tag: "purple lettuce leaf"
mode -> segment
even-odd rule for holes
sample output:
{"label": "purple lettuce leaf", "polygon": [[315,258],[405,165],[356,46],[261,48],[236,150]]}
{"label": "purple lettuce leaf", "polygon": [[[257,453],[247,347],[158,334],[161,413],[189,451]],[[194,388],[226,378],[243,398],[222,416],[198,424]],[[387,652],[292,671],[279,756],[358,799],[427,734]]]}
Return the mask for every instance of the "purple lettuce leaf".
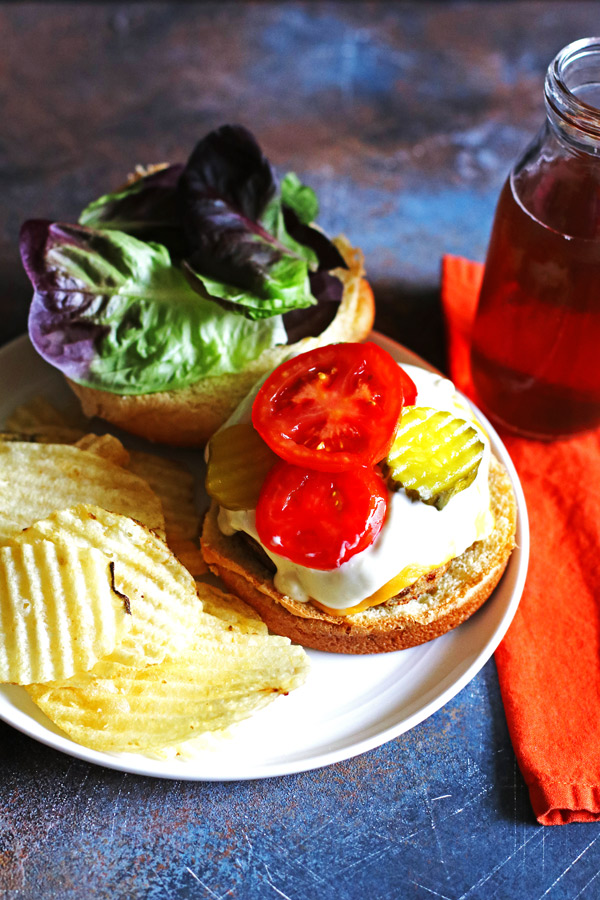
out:
{"label": "purple lettuce leaf", "polygon": [[96,229],[116,229],[146,241],[152,241],[166,245],[172,257],[179,258],[187,252],[181,222],[178,184],[184,165],[178,164],[168,166],[136,180],[116,192],[102,196],[88,205],[79,217],[79,224]]}
{"label": "purple lettuce leaf", "polygon": [[180,187],[184,200],[185,223],[190,229],[190,244],[195,244],[194,231],[196,220],[194,205],[198,201],[213,199],[224,204],[249,223],[259,223],[268,205],[276,196],[278,189],[276,177],[272,166],[264,155],[252,134],[242,126],[225,125],[209,134],[196,145],[180,178]]}
{"label": "purple lettuce leaf", "polygon": [[88,374],[99,343],[108,332],[108,327],[86,316],[87,311],[97,302],[96,296],[90,293],[72,277],[66,277],[60,268],[48,263],[48,257],[54,249],[66,245],[81,246],[76,233],[70,227],[44,220],[31,220],[23,224],[20,233],[20,245],[23,264],[34,288],[34,294],[29,313],[29,332],[33,344],[42,357],[57,367],[66,375],[76,381],[84,380]]}
{"label": "purple lettuce leaf", "polygon": [[348,268],[344,259],[335,245],[324,232],[300,221],[294,210],[284,204],[283,209],[284,221],[289,234],[299,243],[312,249],[318,258],[318,271],[329,271],[336,268]]}
{"label": "purple lettuce leaf", "polygon": [[[232,287],[241,288],[267,301],[272,295],[267,285],[273,281],[273,272],[284,259],[302,260],[306,272],[317,265],[316,254],[309,248],[298,243],[286,232],[278,182],[273,169],[250,132],[240,126],[227,125],[211,133],[196,146],[180,179],[180,190],[184,229],[191,251],[184,264],[191,280],[204,277],[227,285],[230,296]],[[306,306],[314,302],[302,287],[296,293],[295,305]],[[295,277],[294,281],[300,284],[302,279]]]}
{"label": "purple lettuce leaf", "polygon": [[290,311],[283,316],[283,321],[286,331],[289,345],[302,339],[322,334],[335,318],[343,293],[343,285],[339,278],[328,272],[309,273],[311,291],[317,302],[316,306]]}

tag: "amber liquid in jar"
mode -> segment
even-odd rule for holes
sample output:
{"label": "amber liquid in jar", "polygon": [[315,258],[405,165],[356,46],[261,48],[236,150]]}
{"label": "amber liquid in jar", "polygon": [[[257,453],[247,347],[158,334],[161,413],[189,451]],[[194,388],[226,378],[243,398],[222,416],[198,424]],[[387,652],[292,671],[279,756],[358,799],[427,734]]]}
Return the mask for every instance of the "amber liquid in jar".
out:
{"label": "amber liquid in jar", "polygon": [[566,159],[543,159],[543,153],[532,172],[530,168],[522,178],[514,171],[503,188],[497,208],[473,336],[472,353],[473,377],[482,405],[494,419],[523,434],[543,438],[556,438],[600,426],[600,161],[583,156]]}

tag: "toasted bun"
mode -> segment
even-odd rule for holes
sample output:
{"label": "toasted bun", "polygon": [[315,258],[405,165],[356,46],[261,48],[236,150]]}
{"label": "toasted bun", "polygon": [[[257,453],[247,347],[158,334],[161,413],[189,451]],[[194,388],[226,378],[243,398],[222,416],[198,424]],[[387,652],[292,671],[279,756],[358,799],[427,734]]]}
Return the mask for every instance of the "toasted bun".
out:
{"label": "toasted bun", "polygon": [[290,353],[306,351],[324,344],[346,341],[361,341],[370,333],[374,318],[374,302],[372,290],[364,277],[362,252],[351,247],[345,238],[339,237],[334,241],[350,268],[335,270],[344,285],[343,297],[335,318],[321,335],[303,340],[293,345],[280,345],[264,352],[241,373],[209,377],[181,389],[131,396],[125,396],[81,386],[69,380],[70,386],[81,402],[83,412],[89,417],[98,416],[129,432],[151,440],[176,446],[202,446],[229,416],[259,378],[285,360]]}
{"label": "toasted bun", "polygon": [[203,529],[202,546],[205,559],[211,570],[218,575],[231,591],[254,608],[271,630],[305,646],[324,651],[358,654],[393,651],[421,644],[445,633],[460,624],[475,612],[490,595],[503,573],[514,545],[516,525],[516,502],[508,474],[501,464],[492,456],[490,483],[492,511],[495,517],[495,528],[487,539],[474,543],[467,551],[431,575],[419,580],[411,589],[380,605],[347,617],[327,615],[308,603],[298,603],[275,590],[270,572],[251,550],[241,536],[226,537],[218,530],[216,505],[212,506],[206,517]]}

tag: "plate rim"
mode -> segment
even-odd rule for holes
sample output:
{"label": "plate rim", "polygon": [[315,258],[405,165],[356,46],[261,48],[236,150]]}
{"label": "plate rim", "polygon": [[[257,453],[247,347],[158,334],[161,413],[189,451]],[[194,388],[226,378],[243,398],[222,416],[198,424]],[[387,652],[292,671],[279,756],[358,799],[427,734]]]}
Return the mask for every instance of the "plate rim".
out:
{"label": "plate rim", "polygon": [[[459,693],[468,684],[490,659],[508,630],[520,602],[526,580],[529,557],[529,532],[527,508],[522,486],[507,449],[493,426],[481,411],[467,398],[461,394],[488,431],[493,450],[507,468],[515,493],[518,512],[516,550],[508,564],[517,570],[509,602],[492,633],[463,672],[446,687],[420,708],[401,720],[353,743],[345,742],[343,746],[300,759],[255,764],[245,771],[216,773],[198,771],[193,768],[194,760],[160,760],[135,754],[113,754],[95,750],[79,745],[66,736],[47,730],[40,732],[40,722],[18,709],[16,720],[25,715],[26,721],[16,721],[0,709],[0,720],[41,744],[82,761],[125,773],[168,780],[211,782],[231,782],[279,777],[311,771],[353,758],[378,747],[407,732],[434,714]],[[404,360],[434,372],[440,371],[418,354],[386,335],[373,331],[369,337],[386,349],[409,358]],[[0,346],[0,366],[4,358],[14,353],[20,354],[24,348],[33,350],[26,333]],[[0,685],[0,692],[8,687]]]}

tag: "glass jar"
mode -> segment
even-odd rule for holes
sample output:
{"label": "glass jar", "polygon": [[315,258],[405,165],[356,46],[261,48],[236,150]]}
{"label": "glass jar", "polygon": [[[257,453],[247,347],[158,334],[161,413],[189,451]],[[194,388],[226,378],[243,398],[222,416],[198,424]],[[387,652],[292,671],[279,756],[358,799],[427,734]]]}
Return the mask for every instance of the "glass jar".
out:
{"label": "glass jar", "polygon": [[473,378],[482,407],[496,421],[524,435],[545,439],[568,436],[600,425],[600,37],[575,41],[560,52],[548,68],[545,83],[546,124],[512,170],[502,190],[497,207],[474,328],[471,357]]}

